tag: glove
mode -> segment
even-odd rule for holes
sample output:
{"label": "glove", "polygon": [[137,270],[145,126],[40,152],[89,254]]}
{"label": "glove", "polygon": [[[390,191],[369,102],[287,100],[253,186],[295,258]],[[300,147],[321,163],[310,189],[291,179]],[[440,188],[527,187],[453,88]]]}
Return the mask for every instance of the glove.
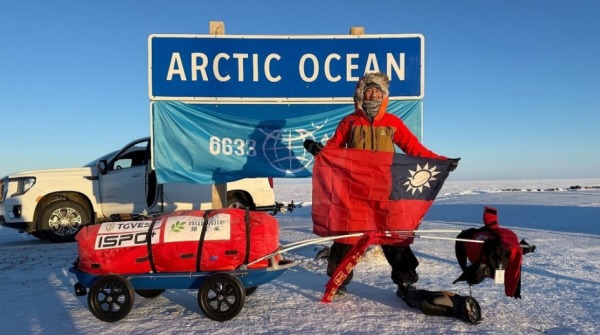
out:
{"label": "glove", "polygon": [[454,171],[458,165],[458,161],[459,162],[461,158],[451,158],[447,159],[452,162],[451,163],[448,168],[448,171]]}
{"label": "glove", "polygon": [[304,148],[314,156],[315,156],[320,153],[320,152],[323,148],[323,146],[320,142],[316,142],[310,139],[306,139],[303,143]]}
{"label": "glove", "polygon": [[468,322],[472,324],[478,324],[482,318],[481,313],[481,309],[476,299],[470,296],[463,296],[455,295],[451,298],[454,306],[454,316],[464,321]]}

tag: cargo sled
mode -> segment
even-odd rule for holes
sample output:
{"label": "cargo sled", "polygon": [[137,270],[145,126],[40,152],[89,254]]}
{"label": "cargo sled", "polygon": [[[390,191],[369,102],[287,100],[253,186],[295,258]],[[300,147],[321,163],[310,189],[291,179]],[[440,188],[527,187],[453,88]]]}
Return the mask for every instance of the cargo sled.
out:
{"label": "cargo sled", "polygon": [[157,297],[167,289],[198,289],[198,306],[208,318],[218,321],[228,321],[240,313],[245,301],[245,297],[253,293],[257,287],[273,280],[295,265],[295,261],[283,260],[278,252],[279,242],[277,220],[267,213],[228,208],[211,211],[181,211],[157,217],[151,220],[112,222],[83,228],[77,235],[79,257],[69,271],[76,275],[75,294],[79,296],[87,295],[89,309],[98,319],[109,322],[117,321],[127,316],[133,306],[135,294],[147,298]]}

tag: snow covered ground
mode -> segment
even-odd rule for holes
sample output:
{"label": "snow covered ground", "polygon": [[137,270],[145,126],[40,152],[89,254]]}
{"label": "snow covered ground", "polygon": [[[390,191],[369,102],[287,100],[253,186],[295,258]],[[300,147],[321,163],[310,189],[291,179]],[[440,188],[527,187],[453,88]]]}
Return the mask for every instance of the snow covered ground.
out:
{"label": "snow covered ground", "polygon": [[[389,278],[389,266],[377,248],[372,248],[358,265],[347,295],[337,298],[330,304],[319,303],[326,283],[325,260],[313,257],[322,246],[310,246],[294,250],[284,255],[299,264],[248,296],[240,314],[230,321],[218,322],[206,318],[199,309],[195,290],[168,290],[158,298],[148,299],[136,296],[133,308],[127,317],[115,323],[106,323],[95,318],[88,309],[86,297],[76,297],[72,288],[77,279],[68,269],[77,256],[76,244],[52,244],[0,227],[0,326],[4,334],[171,334],[177,333],[220,334],[443,334],[458,333],[499,334],[600,334],[600,188],[600,179],[484,182],[447,182],[419,229],[462,229],[481,226],[483,205],[495,206],[499,211],[499,223],[514,230],[518,236],[537,246],[536,252],[524,256],[522,271],[522,300],[506,297],[502,286],[489,279],[472,288],[472,294],[481,304],[483,319],[479,325],[470,325],[458,319],[426,316],[416,309],[409,307],[395,295],[395,286]],[[454,255],[453,241],[417,239],[412,247],[421,263],[418,269],[420,275],[419,288],[434,290],[449,290],[465,295],[470,291],[465,283],[451,284],[461,272]],[[310,214],[311,180],[278,180],[276,184],[277,199],[286,202],[293,201],[302,206],[292,213],[276,216],[280,224],[280,240],[282,244],[313,238]],[[451,238],[457,234],[440,234]]]}

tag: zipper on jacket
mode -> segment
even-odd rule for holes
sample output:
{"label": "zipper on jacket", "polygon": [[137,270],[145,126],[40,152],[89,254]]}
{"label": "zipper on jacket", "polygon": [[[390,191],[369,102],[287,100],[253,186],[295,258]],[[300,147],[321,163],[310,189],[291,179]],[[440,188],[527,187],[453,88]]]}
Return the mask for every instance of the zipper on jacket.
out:
{"label": "zipper on jacket", "polygon": [[363,142],[363,148],[361,149],[366,150],[366,131],[365,131],[363,126],[361,126],[362,138],[364,139]]}
{"label": "zipper on jacket", "polygon": [[371,131],[370,130],[371,136],[371,150],[374,151],[375,151],[375,147],[376,147],[374,142],[375,140],[374,129],[373,124],[374,120],[373,120],[370,125]]}

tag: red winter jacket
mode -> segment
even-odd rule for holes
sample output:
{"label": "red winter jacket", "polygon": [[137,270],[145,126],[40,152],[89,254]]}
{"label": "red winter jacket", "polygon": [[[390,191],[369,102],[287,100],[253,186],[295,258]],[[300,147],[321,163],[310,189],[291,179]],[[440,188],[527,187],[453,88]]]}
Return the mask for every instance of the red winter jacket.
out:
{"label": "red winter jacket", "polygon": [[447,158],[431,151],[421,144],[417,138],[403,122],[400,118],[392,114],[387,113],[388,97],[383,100],[379,111],[372,123],[363,110],[355,105],[355,112],[342,119],[339,124],[332,138],[327,141],[326,147],[352,148],[377,151],[395,152],[394,144],[401,148],[407,155],[422,157],[442,159]]}

